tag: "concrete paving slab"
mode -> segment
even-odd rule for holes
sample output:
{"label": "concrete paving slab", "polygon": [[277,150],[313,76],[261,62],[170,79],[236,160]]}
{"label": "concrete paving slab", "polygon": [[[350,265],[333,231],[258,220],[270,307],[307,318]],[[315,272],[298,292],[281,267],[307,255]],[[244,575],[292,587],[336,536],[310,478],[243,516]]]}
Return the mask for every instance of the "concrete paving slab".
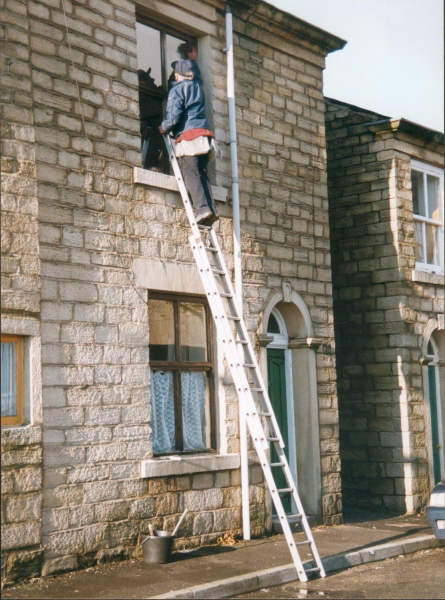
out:
{"label": "concrete paving slab", "polygon": [[[39,580],[5,589],[2,594],[4,598],[161,598],[186,598],[209,597],[210,589],[213,597],[221,597],[222,581],[228,586],[226,596],[243,593],[253,584],[257,589],[291,581],[295,574],[293,566],[289,565],[290,555],[283,535],[255,540],[232,547],[216,546],[203,548],[193,552],[178,552],[173,554],[171,562],[164,565],[151,565],[135,560],[100,566],[77,572]],[[430,544],[431,530],[425,517],[414,516],[410,517],[376,518],[371,519],[333,527],[320,527],[313,530],[319,553],[326,563],[336,569],[362,563],[361,551],[384,544],[400,544],[400,553],[411,551],[409,541],[420,536],[422,548]],[[306,552],[301,554],[303,561],[311,556]],[[302,540],[302,534],[295,534],[295,540]],[[241,591],[237,581],[242,585],[247,587]]]}

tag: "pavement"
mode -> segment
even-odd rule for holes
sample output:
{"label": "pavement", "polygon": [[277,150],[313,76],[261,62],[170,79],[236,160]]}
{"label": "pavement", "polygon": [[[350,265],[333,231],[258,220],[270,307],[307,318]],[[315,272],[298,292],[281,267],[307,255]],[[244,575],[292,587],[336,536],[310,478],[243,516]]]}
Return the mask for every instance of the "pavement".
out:
{"label": "pavement", "polygon": [[[169,563],[161,565],[148,564],[135,560],[105,565],[5,588],[1,594],[5,598],[225,598],[296,580],[297,576],[283,535],[275,535],[270,537],[228,545],[209,546],[193,551],[187,550],[174,552]],[[321,526],[313,529],[314,537],[327,574],[353,566],[443,546],[443,542],[435,539],[425,515],[392,515],[361,511],[354,511],[347,514],[343,525],[326,527]],[[306,549],[299,554],[304,562],[311,557]],[[304,539],[303,534],[297,532],[294,536],[297,541]]]}

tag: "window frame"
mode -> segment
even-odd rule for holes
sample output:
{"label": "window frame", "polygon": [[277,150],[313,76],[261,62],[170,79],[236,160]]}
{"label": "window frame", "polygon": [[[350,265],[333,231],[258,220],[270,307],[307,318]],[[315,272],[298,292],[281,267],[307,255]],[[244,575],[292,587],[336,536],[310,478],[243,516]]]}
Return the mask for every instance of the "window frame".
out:
{"label": "window frame", "polygon": [[421,224],[422,229],[423,251],[426,260],[427,252],[426,225],[431,225],[439,229],[439,252],[438,263],[440,264],[435,265],[424,262],[420,262],[416,260],[416,270],[433,273],[444,273],[444,242],[443,238],[444,234],[444,173],[438,168],[415,160],[411,160],[411,172],[415,171],[422,174],[425,200],[425,211],[428,215],[428,198],[427,175],[435,177],[439,180],[439,207],[440,217],[438,221],[429,217],[414,213],[414,205],[413,208],[413,222]]}
{"label": "window frame", "polygon": [[[168,35],[181,39],[192,44],[198,49],[198,39],[194,36],[186,32],[180,30],[140,13],[136,13],[136,22],[142,24],[160,32],[161,74],[162,81],[161,86],[164,97],[162,101],[162,108],[161,121],[165,116],[168,93],[168,78],[166,66],[167,48],[167,43],[166,39]],[[167,175],[171,174],[170,162],[167,153],[163,153],[163,168],[162,173]],[[142,169],[157,172],[155,169],[145,168],[142,163]],[[138,85],[139,95],[141,95],[141,83],[139,80]],[[150,96],[150,94],[145,92],[146,96]]]}
{"label": "window frame", "polygon": [[[216,453],[216,421],[215,388],[214,376],[215,370],[213,328],[213,324],[209,306],[206,298],[202,295],[149,291],[147,300],[161,300],[173,303],[174,311],[174,321],[176,360],[172,361],[149,360],[149,365],[151,372],[158,370],[173,371],[174,406],[175,414],[175,448],[183,447],[182,422],[182,407],[180,379],[181,372],[194,371],[206,372],[209,387],[210,431],[210,448],[191,450],[181,450],[175,449],[169,452],[154,452],[154,456],[179,455],[205,453]],[[190,302],[202,304],[204,308],[207,339],[207,361],[181,361],[180,326],[180,317],[179,306],[180,302]],[[150,314],[147,320],[150,324]]]}
{"label": "window frame", "polygon": [[16,400],[17,414],[13,416],[1,417],[1,426],[20,426],[24,425],[25,418],[24,417],[24,337],[22,336],[11,334],[5,334],[1,333],[1,343],[16,343]]}

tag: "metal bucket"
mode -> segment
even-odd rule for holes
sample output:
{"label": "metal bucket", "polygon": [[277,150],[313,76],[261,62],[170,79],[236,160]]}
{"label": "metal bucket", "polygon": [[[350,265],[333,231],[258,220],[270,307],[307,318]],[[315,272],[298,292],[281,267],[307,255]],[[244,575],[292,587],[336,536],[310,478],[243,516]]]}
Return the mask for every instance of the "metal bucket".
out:
{"label": "metal bucket", "polygon": [[143,534],[144,537],[149,536],[147,540],[142,546],[143,556],[143,561],[147,563],[163,564],[168,562],[170,558],[174,537],[169,531],[155,530],[155,536],[150,536],[148,532]]}

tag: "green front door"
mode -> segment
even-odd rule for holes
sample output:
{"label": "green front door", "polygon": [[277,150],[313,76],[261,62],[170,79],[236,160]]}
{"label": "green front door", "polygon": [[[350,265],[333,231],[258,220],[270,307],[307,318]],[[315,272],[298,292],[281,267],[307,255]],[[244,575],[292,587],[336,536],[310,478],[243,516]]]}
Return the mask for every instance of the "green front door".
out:
{"label": "green front door", "polygon": [[[281,349],[267,349],[268,387],[269,391],[269,395],[285,445],[285,454],[289,461],[288,448],[288,420],[286,390],[285,361],[285,350]],[[273,468],[272,471],[277,488],[284,488],[288,487],[282,468]],[[288,513],[291,513],[291,493],[281,495],[284,510]],[[278,462],[278,458],[275,449],[272,444],[271,451],[271,462]]]}
{"label": "green front door", "polygon": [[440,471],[440,450],[438,417],[437,404],[436,375],[436,367],[433,365],[428,365],[428,372],[429,385],[430,405],[431,425],[432,439],[433,465],[434,483],[436,484],[441,480]]}

